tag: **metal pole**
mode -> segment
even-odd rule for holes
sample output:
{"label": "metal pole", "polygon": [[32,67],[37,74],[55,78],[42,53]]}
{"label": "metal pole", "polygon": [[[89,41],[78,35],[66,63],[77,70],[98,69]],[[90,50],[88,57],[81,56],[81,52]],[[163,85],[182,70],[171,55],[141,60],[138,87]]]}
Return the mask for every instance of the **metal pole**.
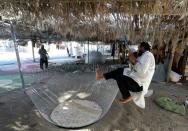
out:
{"label": "metal pole", "polygon": [[84,44],[84,55],[85,53],[85,42]]}
{"label": "metal pole", "polygon": [[33,62],[35,62],[35,58],[34,51],[34,44],[35,44],[32,40],[32,52],[33,58]]}
{"label": "metal pole", "polygon": [[104,54],[104,44],[102,45],[103,51],[103,56]]}
{"label": "metal pole", "polygon": [[21,80],[22,84],[22,88],[25,88],[25,84],[23,76],[21,69],[21,64],[18,50],[18,47],[16,43],[16,36],[14,30],[13,24],[11,23],[10,22],[11,32],[11,33],[14,45],[16,55],[18,67]]}
{"label": "metal pole", "polygon": [[50,50],[49,47],[49,32],[47,32],[47,39],[48,51]]}
{"label": "metal pole", "polygon": [[89,39],[88,41],[88,65],[89,63]]}
{"label": "metal pole", "polygon": [[98,44],[98,40],[97,43],[97,53],[98,51],[98,47],[99,49]]}

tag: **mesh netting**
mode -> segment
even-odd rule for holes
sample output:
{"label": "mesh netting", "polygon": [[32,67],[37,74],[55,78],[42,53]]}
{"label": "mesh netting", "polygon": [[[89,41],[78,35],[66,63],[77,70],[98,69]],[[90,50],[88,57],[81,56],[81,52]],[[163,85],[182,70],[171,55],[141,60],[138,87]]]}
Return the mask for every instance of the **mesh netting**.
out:
{"label": "mesh netting", "polygon": [[[91,73],[85,72],[76,72],[72,70],[72,66],[67,69],[71,69],[71,72],[66,72],[65,74],[65,68],[63,67],[57,67],[52,70],[44,72],[41,72],[37,74],[33,74],[33,78],[36,82],[30,87],[26,88],[26,92],[41,114],[47,121],[61,127],[70,128],[77,128],[89,125],[94,123],[103,117],[108,111],[118,92],[118,89],[115,81],[113,80],[104,81],[106,80],[99,81],[95,81],[95,73],[89,72]],[[82,104],[85,100],[86,104],[88,102],[96,103],[102,110],[101,115],[92,121],[83,123],[82,121],[82,124],[74,125],[69,124],[69,125],[60,124],[51,119],[51,115],[55,108],[60,104],[65,104],[69,102],[74,100],[79,101],[77,100],[82,100]],[[81,115],[82,111],[83,113],[94,111],[88,105],[84,105],[76,103],[76,109],[78,106],[78,108],[81,113],[76,116],[82,117],[86,117]],[[69,108],[65,110],[67,111],[67,112],[72,110],[72,108]],[[75,115],[75,119],[74,123],[80,122],[77,120],[76,122],[76,117]],[[65,117],[61,120],[69,119]],[[84,118],[79,118],[79,120],[84,120]],[[92,114],[93,118],[95,114]],[[66,114],[61,115],[65,116]],[[109,70],[109,68],[105,69]],[[94,69],[93,66],[92,69]],[[68,106],[71,107],[73,106]]]}

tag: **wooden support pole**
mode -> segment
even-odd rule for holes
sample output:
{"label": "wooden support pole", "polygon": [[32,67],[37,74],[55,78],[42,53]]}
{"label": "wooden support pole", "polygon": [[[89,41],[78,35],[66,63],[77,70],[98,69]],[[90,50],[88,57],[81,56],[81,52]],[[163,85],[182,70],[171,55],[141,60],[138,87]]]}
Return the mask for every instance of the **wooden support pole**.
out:
{"label": "wooden support pole", "polygon": [[88,65],[89,63],[89,39],[88,41]]}
{"label": "wooden support pole", "polygon": [[184,71],[183,71],[182,75],[184,76],[183,80],[186,80],[186,75],[185,77],[186,73],[185,71],[186,69],[186,65],[188,65],[187,60],[188,62],[188,54],[187,56],[188,52],[188,46],[186,46],[186,44],[187,40],[185,43],[185,48],[184,52],[183,63],[182,62],[183,67],[182,67]]}
{"label": "wooden support pole", "polygon": [[103,52],[103,56],[104,54],[104,44],[102,44]]}
{"label": "wooden support pole", "polygon": [[170,80],[170,74],[171,70],[174,57],[174,55],[177,45],[178,40],[173,40],[172,43],[172,47],[171,51],[170,58],[168,65],[167,77],[166,81],[169,82]]}
{"label": "wooden support pole", "polygon": [[99,44],[97,40],[97,51],[97,53],[99,49],[99,45],[98,44]]}
{"label": "wooden support pole", "polygon": [[18,67],[21,80],[22,84],[22,88],[25,88],[25,84],[23,75],[21,69],[21,64],[19,55],[18,48],[16,42],[16,36],[14,31],[14,27],[12,23],[10,23],[11,33],[14,45],[16,55]]}
{"label": "wooden support pole", "polygon": [[34,46],[35,44],[32,40],[32,50],[33,62],[35,62],[35,58],[34,51]]}

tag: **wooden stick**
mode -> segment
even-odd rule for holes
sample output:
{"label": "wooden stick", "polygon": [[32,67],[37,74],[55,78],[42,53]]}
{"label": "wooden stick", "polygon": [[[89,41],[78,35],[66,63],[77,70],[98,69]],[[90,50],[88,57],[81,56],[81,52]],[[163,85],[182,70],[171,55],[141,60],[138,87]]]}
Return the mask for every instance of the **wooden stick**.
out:
{"label": "wooden stick", "polygon": [[169,82],[170,80],[170,74],[172,66],[172,64],[174,57],[175,50],[177,46],[177,44],[179,37],[179,33],[178,35],[174,40],[173,38],[172,45],[172,46],[170,58],[168,66],[167,77],[166,81]]}

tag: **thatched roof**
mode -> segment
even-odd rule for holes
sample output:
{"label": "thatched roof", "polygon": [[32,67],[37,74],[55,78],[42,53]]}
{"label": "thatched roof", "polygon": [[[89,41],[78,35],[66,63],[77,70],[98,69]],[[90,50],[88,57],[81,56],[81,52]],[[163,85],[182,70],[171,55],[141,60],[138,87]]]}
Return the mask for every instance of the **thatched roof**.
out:
{"label": "thatched roof", "polygon": [[[51,32],[52,36],[56,36],[53,34],[59,34],[59,39],[78,39],[82,40],[91,39],[106,41],[114,40],[122,38],[126,35],[129,39],[133,40],[137,36],[154,41],[154,36],[158,34],[163,34],[163,37],[169,35],[169,32],[179,31],[186,32],[187,18],[188,13],[187,9],[188,1],[186,0],[0,0],[0,12],[2,19],[6,19],[14,21],[17,29],[17,37],[18,33],[20,38],[29,37],[33,36],[42,37],[41,33],[42,31],[46,32],[45,37],[49,36],[49,32]],[[9,37],[10,31],[0,24],[1,32],[0,37]]]}

